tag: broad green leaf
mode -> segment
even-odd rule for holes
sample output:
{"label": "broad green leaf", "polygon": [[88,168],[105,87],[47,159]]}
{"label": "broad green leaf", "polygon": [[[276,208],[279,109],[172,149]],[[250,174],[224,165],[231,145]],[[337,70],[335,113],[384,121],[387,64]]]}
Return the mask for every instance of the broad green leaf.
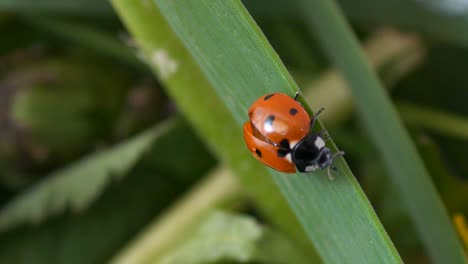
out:
{"label": "broad green leaf", "polygon": [[174,249],[154,262],[164,264],[176,264],[180,263],[191,264],[195,264],[210,263],[222,261],[231,261],[242,262],[260,261],[264,263],[308,263],[300,253],[283,237],[278,233],[268,228],[262,226],[253,219],[249,217],[221,211],[214,211],[206,216],[194,229],[187,237],[187,239]]}
{"label": "broad green leaf", "polygon": [[399,117],[383,87],[375,74],[369,66],[355,36],[338,7],[332,0],[319,0],[313,1],[299,0],[303,17],[313,33],[317,34],[318,38],[327,54],[340,70],[350,86],[359,115],[362,119],[372,141],[376,146],[388,172],[399,191],[402,199],[424,243],[429,254],[435,263],[465,263],[466,261],[462,246],[455,233],[451,222],[425,167]]}
{"label": "broad green leaf", "polygon": [[127,173],[150,145],[156,139],[168,131],[173,125],[173,119],[154,128],[148,130],[128,140],[108,149],[88,156],[79,161],[53,173],[24,193],[20,193],[17,197],[12,199],[0,212],[0,230],[4,230],[23,223],[37,223],[42,221],[49,216],[58,214],[69,208],[75,211],[80,211],[86,208],[102,191],[112,180],[118,179]]}
{"label": "broad green leaf", "polygon": [[255,200],[262,214],[266,215],[280,230],[294,238],[304,252],[308,253],[311,259],[317,260],[315,252],[289,207],[278,191],[272,179],[266,175],[266,168],[251,158],[245,148],[240,128],[224,104],[214,93],[213,87],[199,69],[191,54],[185,49],[180,41],[171,29],[160,12],[154,4],[145,0],[113,0],[113,4],[125,24],[136,40],[143,52],[145,59],[152,68],[160,80],[165,84],[167,91],[178,104],[180,109],[192,123],[211,148],[220,157],[229,164],[251,198]]}
{"label": "broad green leaf", "polygon": [[[146,1],[138,9],[134,1],[113,0],[121,16],[144,50],[148,59],[157,58],[156,72],[166,82],[168,90],[186,114],[209,141],[212,147],[230,164],[257,202],[268,215],[275,224],[280,224],[282,230],[295,230],[283,225],[290,216],[278,211],[282,207],[272,202],[273,195],[265,195],[265,191],[272,191],[272,186],[263,184],[269,177],[268,173],[258,168],[258,164],[250,155],[242,142],[241,127],[247,118],[247,109],[253,101],[269,92],[283,92],[293,95],[298,89],[260,31],[239,1],[156,1],[159,10],[146,11],[152,7]],[[323,261],[329,263],[355,262],[360,263],[399,263],[400,259],[369,203],[344,161],[340,159],[336,164],[339,169],[335,174],[335,181],[329,181],[325,171],[305,174],[286,175],[268,169],[304,228],[304,233],[313,243]],[[166,22],[160,18],[159,9],[174,32],[167,29]],[[200,66],[203,76],[198,72],[196,65]],[[175,32],[185,47],[174,36]],[[226,106],[231,114],[225,112]],[[337,150],[331,143],[332,150]]]}

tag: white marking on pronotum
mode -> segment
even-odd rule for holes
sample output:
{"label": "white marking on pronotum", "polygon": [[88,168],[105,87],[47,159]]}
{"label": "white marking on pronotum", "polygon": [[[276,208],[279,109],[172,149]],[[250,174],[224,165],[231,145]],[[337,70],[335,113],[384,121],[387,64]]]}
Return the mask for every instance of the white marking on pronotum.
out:
{"label": "white marking on pronotum", "polygon": [[314,165],[309,165],[311,166],[306,166],[305,171],[308,172],[314,171],[318,169],[318,166]]}
{"label": "white marking on pronotum", "polygon": [[320,137],[317,137],[314,143],[315,145],[318,149],[322,149],[325,145],[325,144],[324,140]]}
{"label": "white marking on pronotum", "polygon": [[156,66],[160,74],[161,78],[165,79],[176,72],[178,67],[178,62],[171,58],[167,52],[167,51],[162,49],[158,49],[153,52],[151,56],[151,63]]}

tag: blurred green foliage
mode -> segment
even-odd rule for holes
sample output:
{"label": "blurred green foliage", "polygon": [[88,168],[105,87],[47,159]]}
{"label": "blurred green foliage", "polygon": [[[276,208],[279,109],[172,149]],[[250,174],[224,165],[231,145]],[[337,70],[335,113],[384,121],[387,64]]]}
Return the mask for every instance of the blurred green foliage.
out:
{"label": "blurred green foliage", "polygon": [[[67,170],[80,171],[80,160],[92,159],[99,153],[130,142],[142,132],[167,126],[163,133],[150,140],[133,163],[130,152],[123,152],[111,157],[113,164],[128,164],[128,168],[114,177],[112,169],[103,174],[100,188],[94,188],[98,179],[90,180],[76,172],[62,195],[45,197],[64,201],[60,208],[41,207],[43,219],[21,223],[0,232],[0,263],[104,263],[120,253],[143,233],[150,223],[159,219],[222,158],[213,155],[209,147],[180,115],[178,109],[140,58],[137,47],[107,1],[62,1],[0,0],[0,146],[0,215],[5,214],[14,201],[28,196],[39,186],[53,185],[53,178]],[[405,119],[405,108],[401,109],[402,119],[412,136],[451,217],[456,212],[468,217],[468,162],[468,140],[459,134],[447,132],[452,127],[451,120],[458,120],[465,128],[468,114],[468,38],[466,34],[467,15],[439,5],[427,5],[425,1],[407,0],[394,1],[340,0],[340,4],[363,41],[380,29],[376,25],[393,27],[418,36],[428,51],[421,63],[392,83],[391,98],[398,104],[409,104],[419,110],[420,115]],[[213,263],[240,263],[240,256],[248,253],[247,263],[272,263],[271,257],[285,250],[278,263],[299,262],[310,253],[295,247],[294,235],[282,232],[260,209],[253,197],[242,194],[240,198],[226,203],[221,217],[222,229],[211,234],[189,233],[167,252],[168,256],[183,256],[193,254],[203,263],[209,259],[206,247],[220,254]],[[398,189],[390,181],[376,150],[363,131],[362,121],[353,113],[333,127],[334,140],[347,152],[347,160],[402,258],[409,263],[429,263],[429,258],[398,194]],[[316,37],[309,34],[295,4],[278,1],[245,1],[245,5],[298,83],[316,82],[331,67],[317,43]],[[244,240],[219,250],[214,249],[225,237],[232,226],[240,230],[234,234]],[[69,196],[82,197],[89,190],[93,191],[86,205],[78,210],[66,201]],[[430,118],[433,111],[439,111],[454,119],[443,120]],[[94,166],[107,169],[105,161],[97,160]],[[240,248],[242,254],[232,257],[229,252]],[[261,234],[251,241],[249,236],[256,232]],[[169,119],[174,120],[170,125],[164,122]],[[330,93],[329,98],[341,96]],[[245,159],[251,158],[246,150]],[[246,251],[244,242],[250,243]]]}

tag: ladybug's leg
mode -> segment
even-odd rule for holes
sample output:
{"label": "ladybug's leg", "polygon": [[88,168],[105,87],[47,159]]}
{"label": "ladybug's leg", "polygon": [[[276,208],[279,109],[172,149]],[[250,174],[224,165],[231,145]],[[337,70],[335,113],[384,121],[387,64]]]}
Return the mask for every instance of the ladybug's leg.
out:
{"label": "ladybug's leg", "polygon": [[[345,154],[345,152],[343,151],[340,151],[336,152],[332,157],[333,162],[335,159],[341,156],[344,156]],[[335,168],[336,170],[336,167]]]}
{"label": "ladybug's leg", "polygon": [[340,156],[342,156],[346,153],[343,151],[339,151],[333,155],[332,158],[332,164],[329,165],[327,169],[328,176],[330,180],[332,180],[334,179],[330,172],[330,170],[336,171],[338,170],[336,166],[333,165],[334,160]]}
{"label": "ladybug's leg", "polygon": [[296,102],[298,98],[301,93],[299,92],[301,91],[297,91],[295,94],[294,99]]}

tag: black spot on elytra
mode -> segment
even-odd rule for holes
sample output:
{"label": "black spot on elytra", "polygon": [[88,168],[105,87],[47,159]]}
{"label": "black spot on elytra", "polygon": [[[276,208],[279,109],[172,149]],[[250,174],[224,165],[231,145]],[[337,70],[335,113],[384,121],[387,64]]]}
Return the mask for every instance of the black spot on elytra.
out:
{"label": "black spot on elytra", "polygon": [[297,114],[298,110],[294,108],[291,108],[289,111],[290,114],[294,116],[295,115]]}
{"label": "black spot on elytra", "polygon": [[269,99],[275,95],[274,93],[267,95],[264,97],[264,101],[268,100]]}
{"label": "black spot on elytra", "polygon": [[258,156],[261,158],[262,157],[262,153],[259,149],[255,149],[255,152],[257,155]]}
{"label": "black spot on elytra", "polygon": [[265,120],[265,125],[268,126],[272,126],[273,124],[273,120],[274,122],[275,116],[273,115],[268,116]]}

